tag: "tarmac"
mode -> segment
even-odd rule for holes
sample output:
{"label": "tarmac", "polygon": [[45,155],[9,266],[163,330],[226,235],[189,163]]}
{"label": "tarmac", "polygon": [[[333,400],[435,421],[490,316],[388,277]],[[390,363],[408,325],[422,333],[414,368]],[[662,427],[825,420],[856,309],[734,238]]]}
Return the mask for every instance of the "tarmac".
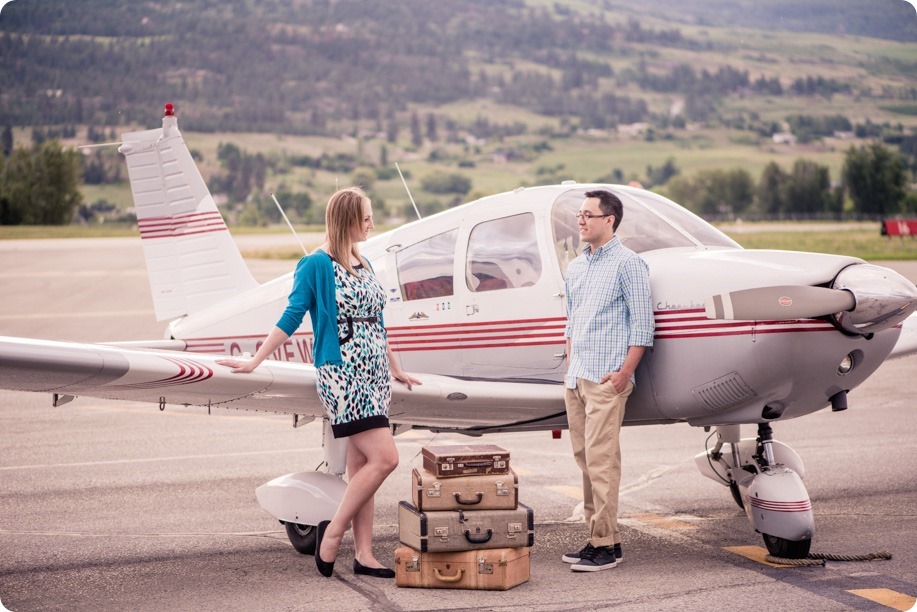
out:
{"label": "tarmac", "polygon": [[[709,434],[684,425],[629,427],[622,432],[623,472],[620,509],[625,561],[613,570],[575,575],[559,557],[583,544],[580,481],[566,433],[554,440],[549,432],[493,435],[477,440],[505,447],[520,478],[520,500],[535,511],[535,536],[529,581],[506,592],[399,588],[391,581],[352,574],[352,542],[346,536],[332,579],[321,578],[312,559],[292,549],[281,526],[257,505],[253,489],[280,474],[315,468],[322,459],[320,427],[315,423],[294,430],[287,416],[167,407],[80,399],[55,409],[46,394],[0,393],[0,600],[9,610],[631,610],[908,610],[917,595],[917,445],[913,442],[917,427],[917,356],[889,362],[850,395],[848,411],[827,411],[774,425],[776,437],[792,446],[803,459],[816,522],[812,551],[845,554],[890,551],[891,561],[828,562],[824,567],[776,567],[763,561],[763,543],[724,487],[699,475],[693,461]],[[160,338],[166,326],[154,320],[139,241],[133,238],[41,241],[0,241],[0,335],[86,341]],[[470,441],[465,437],[412,430],[396,438],[401,464],[376,495],[376,554],[390,564],[398,541],[396,504],[410,497],[411,468],[419,466],[421,446]],[[254,275],[262,282],[292,269],[293,261],[250,260]],[[917,281],[917,262],[887,264]]]}

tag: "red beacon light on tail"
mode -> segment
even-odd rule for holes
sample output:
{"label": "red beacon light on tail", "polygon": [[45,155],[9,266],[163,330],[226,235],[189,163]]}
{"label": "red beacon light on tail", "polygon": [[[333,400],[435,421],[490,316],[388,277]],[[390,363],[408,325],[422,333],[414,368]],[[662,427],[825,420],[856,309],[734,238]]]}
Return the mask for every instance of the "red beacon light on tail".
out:
{"label": "red beacon light on tail", "polygon": [[166,103],[165,106],[164,116],[168,117],[173,116],[174,116],[174,107],[172,103]]}

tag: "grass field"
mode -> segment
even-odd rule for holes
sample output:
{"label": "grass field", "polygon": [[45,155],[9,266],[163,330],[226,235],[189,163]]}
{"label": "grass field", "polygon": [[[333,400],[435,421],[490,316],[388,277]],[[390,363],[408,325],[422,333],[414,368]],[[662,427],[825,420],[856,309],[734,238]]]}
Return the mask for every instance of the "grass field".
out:
{"label": "grass field", "polygon": [[[812,230],[775,229],[773,224],[744,223],[740,230],[732,226],[722,228],[728,235],[745,248],[754,249],[771,249],[828,253],[858,257],[868,261],[895,260],[917,260],[917,238],[881,237],[878,223],[872,228],[868,225],[823,224]],[[110,225],[92,226],[0,226],[0,240],[31,239],[55,239],[101,237],[124,237],[137,236],[136,228],[125,225]],[[283,259],[299,259],[301,251],[293,247],[247,251],[242,254],[250,258]],[[238,235],[279,233],[286,232],[286,228],[258,228],[232,227],[231,232]],[[301,233],[321,233],[324,228],[313,226],[298,226],[297,231]],[[389,228],[379,226],[376,231],[385,231]],[[305,245],[311,250],[316,244]]]}
{"label": "grass field", "polygon": [[807,232],[786,231],[750,232],[744,231],[740,233],[727,232],[733,239],[745,248],[752,249],[771,249],[828,253],[858,257],[868,261],[887,260],[917,260],[917,239],[911,237],[905,238],[880,236],[878,222],[874,231],[862,230],[811,231]]}

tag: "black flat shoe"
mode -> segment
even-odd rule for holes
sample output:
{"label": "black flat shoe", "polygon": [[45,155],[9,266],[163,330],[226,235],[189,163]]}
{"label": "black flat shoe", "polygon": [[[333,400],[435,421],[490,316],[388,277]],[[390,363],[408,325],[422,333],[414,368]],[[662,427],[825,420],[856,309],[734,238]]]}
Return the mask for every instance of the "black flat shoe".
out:
{"label": "black flat shoe", "polygon": [[317,532],[315,548],[315,559],[317,568],[322,575],[326,577],[331,577],[333,573],[334,561],[330,562],[323,561],[320,555],[320,549],[322,540],[326,529],[330,522],[327,520],[325,521],[321,521],[317,526]]}
{"label": "black flat shoe", "polygon": [[397,575],[394,570],[386,568],[371,568],[362,565],[358,560],[354,559],[353,570],[355,574],[381,578],[393,578]]}

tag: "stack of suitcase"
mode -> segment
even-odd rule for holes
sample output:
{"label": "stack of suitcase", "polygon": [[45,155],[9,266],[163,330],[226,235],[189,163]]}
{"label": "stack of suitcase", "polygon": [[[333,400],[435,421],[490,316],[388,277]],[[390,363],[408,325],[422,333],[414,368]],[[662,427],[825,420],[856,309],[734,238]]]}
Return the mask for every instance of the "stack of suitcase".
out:
{"label": "stack of suitcase", "polygon": [[423,469],[414,469],[412,475],[412,504],[402,500],[399,506],[399,525],[401,546],[395,552],[396,585],[404,587],[413,587],[506,590],[527,581],[530,575],[529,551],[534,542],[534,525],[532,509],[518,502],[518,479],[509,466],[509,452],[495,445],[450,445],[423,447]]}

